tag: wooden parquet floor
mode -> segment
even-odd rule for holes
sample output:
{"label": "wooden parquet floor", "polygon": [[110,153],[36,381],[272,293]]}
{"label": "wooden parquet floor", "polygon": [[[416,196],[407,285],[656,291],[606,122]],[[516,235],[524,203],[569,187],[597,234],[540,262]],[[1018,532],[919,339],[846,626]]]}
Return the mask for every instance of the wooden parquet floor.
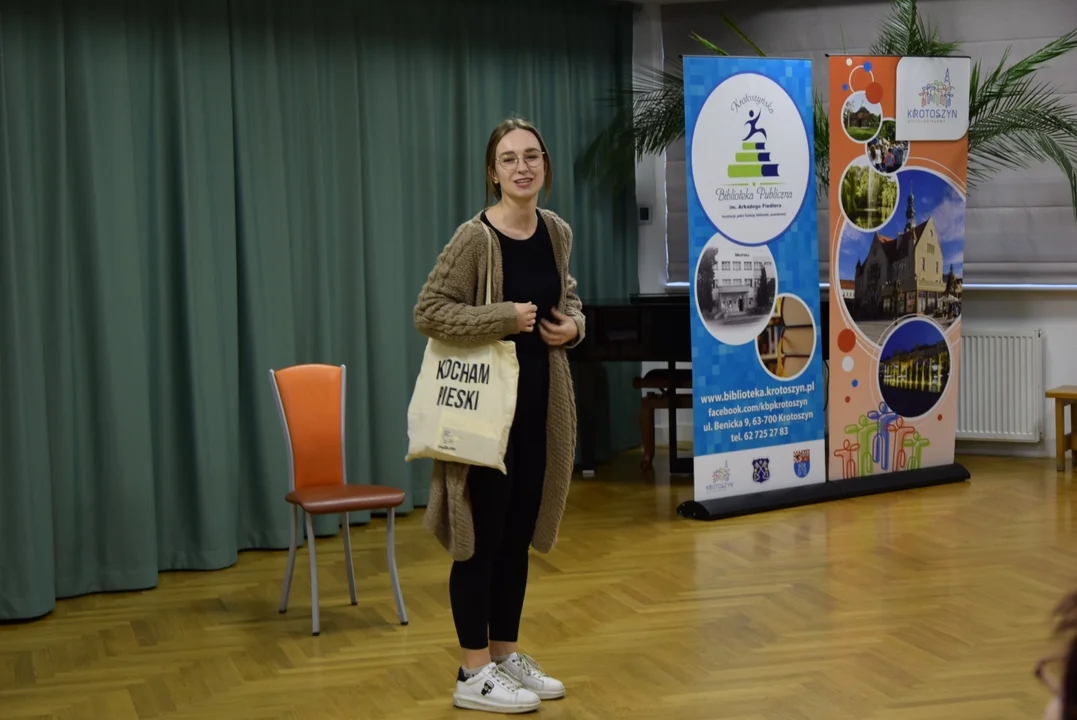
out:
{"label": "wooden parquet floor", "polygon": [[[1024,720],[1040,716],[1047,695],[1031,674],[1036,660],[1051,650],[1049,612],[1062,595],[1077,585],[1077,539],[1071,470],[1056,475],[1052,460],[964,458],[972,483],[870,497],[709,523],[678,519],[675,506],[693,492],[687,483],[642,478],[631,455],[592,479],[575,482],[558,549],[548,556],[534,555],[521,644],[569,687],[567,699],[545,703],[538,716],[587,720],[646,718],[749,720]],[[384,521],[352,530],[360,605],[350,606],[340,537],[319,541],[322,635],[311,637],[306,553],[299,552],[289,614],[276,612],[287,552],[246,552],[235,567],[217,572],[163,574],[157,590],[63,600],[54,614],[38,622],[0,627],[0,719],[211,720],[432,719],[477,716],[450,707],[457,656],[448,599],[446,554],[423,530],[419,512],[399,521],[398,558],[410,626],[397,624],[384,553]]]}

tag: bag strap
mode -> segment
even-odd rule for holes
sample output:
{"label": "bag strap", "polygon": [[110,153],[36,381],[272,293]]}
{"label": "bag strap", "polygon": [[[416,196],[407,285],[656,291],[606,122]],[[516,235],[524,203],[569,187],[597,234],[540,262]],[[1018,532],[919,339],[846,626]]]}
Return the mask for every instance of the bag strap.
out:
{"label": "bag strap", "polygon": [[479,222],[485,231],[487,236],[488,245],[487,250],[487,265],[486,278],[485,305],[491,304],[492,284],[492,263],[493,233],[489,227],[480,218]]}

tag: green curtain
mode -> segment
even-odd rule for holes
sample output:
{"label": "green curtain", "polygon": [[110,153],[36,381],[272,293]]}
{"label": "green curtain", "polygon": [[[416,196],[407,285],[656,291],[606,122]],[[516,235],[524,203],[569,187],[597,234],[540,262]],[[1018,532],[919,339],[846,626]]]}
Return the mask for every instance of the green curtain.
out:
{"label": "green curtain", "polygon": [[[428,463],[406,464],[406,409],[424,345],[410,318],[417,293],[444,242],[483,202],[483,149],[490,128],[508,114],[519,113],[538,123],[551,149],[556,187],[548,205],[569,220],[576,234],[574,265],[583,297],[622,297],[636,288],[636,236],[632,198],[581,182],[572,163],[613,110],[600,99],[627,78],[631,62],[631,10],[579,0],[361,3],[182,0],[156,2],[6,2],[0,10],[0,577],[0,620],[33,618],[52,611],[56,599],[94,592],[154,587],[162,569],[219,569],[235,563],[240,550],[288,546],[285,455],[267,370],[304,362],[346,363],[348,370],[348,479],[392,485],[409,492],[404,512],[427,502]],[[639,442],[631,367],[610,367],[609,431],[601,457]],[[321,518],[318,532],[333,533],[335,519]]]}

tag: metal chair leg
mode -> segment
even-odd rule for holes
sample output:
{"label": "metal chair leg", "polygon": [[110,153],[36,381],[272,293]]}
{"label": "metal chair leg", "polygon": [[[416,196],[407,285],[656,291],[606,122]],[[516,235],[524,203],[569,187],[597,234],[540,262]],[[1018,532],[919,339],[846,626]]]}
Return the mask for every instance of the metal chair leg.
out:
{"label": "metal chair leg", "polygon": [[348,513],[342,513],[343,524],[342,529],[346,564],[350,595],[352,605],[357,605],[356,583],[353,564],[350,534],[350,526]]}
{"label": "metal chair leg", "polygon": [[319,603],[317,572],[317,565],[315,547],[315,536],[312,523],[312,515],[304,511],[307,540],[309,551],[311,583],[312,615],[312,621],[313,635],[317,636],[320,632]]}
{"label": "metal chair leg", "polygon": [[285,613],[287,609],[287,603],[290,592],[294,570],[297,547],[297,526],[296,515],[299,510],[296,506],[289,505],[290,525],[290,540],[289,553],[279,610],[280,613]]}
{"label": "metal chair leg", "polygon": [[402,625],[408,625],[408,620],[400,586],[395,557],[395,508],[389,508],[387,515],[387,546],[388,562],[399,618]]}

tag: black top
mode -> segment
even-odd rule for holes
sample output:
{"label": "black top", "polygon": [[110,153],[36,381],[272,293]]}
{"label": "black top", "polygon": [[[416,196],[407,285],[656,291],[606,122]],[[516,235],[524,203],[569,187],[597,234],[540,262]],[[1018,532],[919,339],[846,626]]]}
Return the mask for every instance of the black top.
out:
{"label": "black top", "polygon": [[536,231],[531,237],[521,240],[508,237],[491,225],[484,211],[481,220],[494,230],[499,241],[503,262],[503,301],[518,303],[531,302],[538,307],[535,329],[529,333],[518,333],[507,338],[516,342],[518,353],[529,352],[548,352],[548,348],[540,334],[538,321],[544,318],[555,322],[551,311],[559,305],[561,290],[561,283],[548,226],[539,214]]}

